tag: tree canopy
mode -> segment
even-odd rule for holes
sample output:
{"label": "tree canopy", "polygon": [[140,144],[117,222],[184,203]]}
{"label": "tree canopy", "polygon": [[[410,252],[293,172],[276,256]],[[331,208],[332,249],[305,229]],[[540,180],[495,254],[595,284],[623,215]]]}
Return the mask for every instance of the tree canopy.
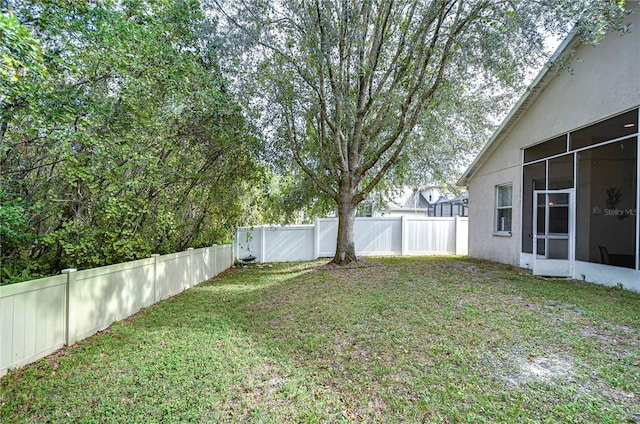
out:
{"label": "tree canopy", "polygon": [[208,18],[196,0],[164,1],[82,2],[53,0],[9,2],[9,12],[2,15],[0,118],[0,230],[2,281],[8,282],[57,272],[64,267],[93,267],[193,247],[231,241],[235,226],[247,222],[248,217],[259,210],[255,205],[263,180],[263,168],[255,163],[256,138],[228,88],[228,83],[219,65],[219,43],[215,20]]}
{"label": "tree canopy", "polygon": [[235,225],[285,219],[283,213],[308,207],[312,214],[336,208],[340,218],[335,263],[355,260],[353,229],[356,208],[378,188],[395,186],[412,177],[449,175],[467,159],[485,138],[491,122],[521,85],[526,72],[545,58],[544,40],[551,35],[562,37],[576,23],[587,41],[595,41],[624,15],[624,3],[595,0],[536,2],[521,0],[360,0],[240,0],[232,2],[213,0],[138,0],[83,2],[61,0],[7,2],[0,19],[0,272],[3,283],[54,273],[65,267],[93,267],[202,245],[231,241]]}
{"label": "tree canopy", "polygon": [[244,88],[258,81],[259,97],[252,99],[252,105],[261,109],[263,120],[271,127],[273,156],[293,160],[317,188],[334,202],[340,218],[335,263],[347,263],[355,259],[353,228],[356,208],[378,185],[391,177],[402,179],[411,169],[411,159],[422,156],[436,170],[451,164],[477,146],[478,134],[484,133],[491,105],[500,95],[511,94],[521,83],[526,72],[546,58],[544,41],[549,35],[564,36],[574,23],[580,23],[591,41],[596,40],[610,24],[624,14],[622,2],[603,2],[594,0],[545,2],[488,0],[395,0],[334,1],[247,0],[228,3],[214,1],[237,34],[236,44],[244,48],[242,55],[248,65]]}

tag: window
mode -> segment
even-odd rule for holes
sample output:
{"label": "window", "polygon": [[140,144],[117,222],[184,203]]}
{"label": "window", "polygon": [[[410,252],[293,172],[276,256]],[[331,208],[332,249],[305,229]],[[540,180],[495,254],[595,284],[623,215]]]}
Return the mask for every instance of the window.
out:
{"label": "window", "polygon": [[637,232],[636,224],[637,204],[637,137],[582,151],[578,155],[578,164],[576,226],[576,260],[581,261],[605,264],[622,267],[635,268]]}
{"label": "window", "polygon": [[529,253],[533,253],[533,194],[534,190],[545,190],[547,187],[546,177],[547,173],[547,161],[543,161],[528,165],[523,166],[523,175],[522,216],[522,252]]}
{"label": "window", "polygon": [[510,183],[505,185],[496,186],[496,232],[502,233],[511,232],[512,228],[512,186]]}
{"label": "window", "polygon": [[589,146],[610,140],[634,134],[638,131],[638,110],[636,109],[628,112],[571,133],[570,138],[571,149],[573,150]]}
{"label": "window", "polygon": [[567,151],[567,135],[562,135],[560,136],[548,141],[525,149],[524,154],[524,162],[526,163],[563,153]]}

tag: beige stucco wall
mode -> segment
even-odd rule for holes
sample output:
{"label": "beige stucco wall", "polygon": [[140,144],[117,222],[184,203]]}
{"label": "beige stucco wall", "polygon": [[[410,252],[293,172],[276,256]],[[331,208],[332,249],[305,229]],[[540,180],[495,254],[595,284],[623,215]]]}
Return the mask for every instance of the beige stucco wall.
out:
{"label": "beige stucco wall", "polygon": [[[521,156],[523,148],[638,106],[640,101],[640,11],[637,7],[635,12],[628,17],[633,24],[631,33],[621,36],[616,33],[608,35],[598,46],[580,46],[577,51],[577,57],[581,60],[572,62],[574,74],[562,70],[524,114],[500,145],[486,160],[469,182],[469,256],[518,265],[521,242]],[[495,206],[495,185],[513,183],[513,232],[511,238],[494,234]]]}

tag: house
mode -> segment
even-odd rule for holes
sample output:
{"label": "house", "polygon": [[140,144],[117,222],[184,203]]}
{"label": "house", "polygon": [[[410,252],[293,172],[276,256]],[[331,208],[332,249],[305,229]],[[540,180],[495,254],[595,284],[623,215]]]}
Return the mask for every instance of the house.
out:
{"label": "house", "polygon": [[399,199],[390,199],[387,203],[386,207],[378,214],[386,216],[400,216],[423,217],[428,216],[429,208],[433,202],[441,196],[441,191],[435,186],[424,189],[417,189],[405,188]]}
{"label": "house", "polygon": [[401,198],[388,201],[385,210],[375,212],[374,215],[420,217],[444,217],[467,216],[467,193],[453,199],[448,199],[443,195],[444,191],[440,186],[433,185],[422,189],[405,189]]}
{"label": "house", "polygon": [[[580,44],[579,37],[573,32],[559,47],[549,63],[539,74],[458,182],[469,189],[469,255],[532,269],[535,275],[567,277],[640,291],[640,217],[638,213],[640,199],[638,130],[640,98],[640,9],[636,3],[627,19],[631,24],[631,32],[622,36],[618,33],[610,33],[596,46]],[[572,73],[552,65],[557,58],[574,50],[580,60],[571,62]]]}

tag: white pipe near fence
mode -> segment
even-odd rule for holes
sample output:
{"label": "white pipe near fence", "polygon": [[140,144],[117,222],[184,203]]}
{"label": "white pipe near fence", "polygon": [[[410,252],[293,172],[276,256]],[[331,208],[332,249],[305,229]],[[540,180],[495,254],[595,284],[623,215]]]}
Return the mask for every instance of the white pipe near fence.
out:
{"label": "white pipe near fence", "polygon": [[162,256],[154,255],[150,258],[81,271],[73,269],[66,270],[60,275],[0,287],[0,376],[6,374],[8,369],[18,367],[35,361],[66,345],[71,345],[106,328],[114,322],[127,317],[159,301],[170,297],[216,275],[230,267],[234,262],[233,245],[216,245],[206,248],[194,249]]}
{"label": "white pipe near fence", "polygon": [[[466,255],[468,251],[468,217],[377,217],[375,218],[356,218],[355,227],[355,242],[356,254],[360,256],[448,255]],[[315,220],[314,224],[302,225],[240,227],[236,231],[236,260],[249,256],[255,256],[259,262],[279,262],[312,260],[322,257],[331,257],[335,255],[338,224],[338,218],[323,218]]]}

